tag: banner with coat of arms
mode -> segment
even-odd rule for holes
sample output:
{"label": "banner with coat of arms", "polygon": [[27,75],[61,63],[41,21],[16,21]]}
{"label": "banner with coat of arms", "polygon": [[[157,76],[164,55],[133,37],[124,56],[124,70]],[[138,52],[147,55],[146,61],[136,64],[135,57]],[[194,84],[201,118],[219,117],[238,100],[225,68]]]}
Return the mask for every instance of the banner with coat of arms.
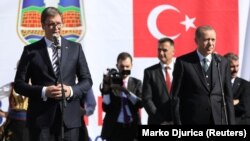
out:
{"label": "banner with coat of arms", "polygon": [[19,10],[17,24],[17,31],[19,36],[21,40],[27,44],[35,42],[41,39],[44,35],[44,31],[42,30],[40,17],[42,12],[44,8],[49,7],[51,6],[56,7],[62,12],[64,24],[64,27],[62,31],[62,36],[69,40],[78,42],[82,39],[85,32],[85,26],[84,11],[83,4],[82,0],[20,0],[19,5]]}

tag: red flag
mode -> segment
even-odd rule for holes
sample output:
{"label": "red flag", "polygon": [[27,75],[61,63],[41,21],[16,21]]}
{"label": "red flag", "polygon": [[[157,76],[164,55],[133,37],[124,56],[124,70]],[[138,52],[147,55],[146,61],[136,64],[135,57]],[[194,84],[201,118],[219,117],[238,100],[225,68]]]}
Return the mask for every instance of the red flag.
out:
{"label": "red flag", "polygon": [[238,0],[188,0],[190,1],[184,0],[133,0],[133,6],[134,38],[134,57],[157,57],[157,42],[159,38],[167,36],[175,40],[175,52],[177,56],[193,51],[196,47],[194,40],[194,36],[196,28],[201,25],[210,25],[216,30],[217,36],[217,42],[215,51],[220,54],[224,54],[230,51],[238,54],[238,39],[239,35],[238,28]]}

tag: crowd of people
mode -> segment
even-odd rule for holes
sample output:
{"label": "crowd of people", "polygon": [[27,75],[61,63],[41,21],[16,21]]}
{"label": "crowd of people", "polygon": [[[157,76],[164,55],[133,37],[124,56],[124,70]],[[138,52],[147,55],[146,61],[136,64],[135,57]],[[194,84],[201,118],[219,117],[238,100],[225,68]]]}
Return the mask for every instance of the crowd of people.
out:
{"label": "crowd of people", "polygon": [[[200,26],[196,29],[195,36],[196,49],[191,52],[175,58],[175,45],[174,40],[166,37],[159,39],[157,48],[159,63],[150,66],[144,70],[144,77],[142,81],[134,77],[130,76],[133,65],[133,58],[128,52],[122,52],[117,56],[116,68],[112,68],[103,76],[103,80],[100,86],[100,91],[102,98],[102,104],[103,110],[106,114],[103,120],[103,125],[101,133],[101,137],[107,141],[136,141],[138,137],[137,127],[141,124],[140,109],[144,107],[148,115],[148,125],[230,125],[239,124],[250,125],[250,83],[237,75],[239,68],[239,59],[236,54],[230,53],[223,56],[215,53],[216,43],[216,32],[214,28],[206,25],[207,26]],[[96,103],[92,88],[92,79],[84,53],[81,44],[67,40],[61,36],[63,21],[62,13],[56,8],[52,7],[48,7],[42,12],[41,19],[41,24],[45,34],[44,38],[32,44],[25,46],[21,56],[14,81],[11,85],[10,98],[10,106],[8,112],[0,111],[0,116],[7,118],[2,140],[19,141],[23,140],[28,141],[58,141],[63,139],[65,141],[73,141],[88,140],[88,132],[83,119],[84,115],[90,116],[95,109]]]}

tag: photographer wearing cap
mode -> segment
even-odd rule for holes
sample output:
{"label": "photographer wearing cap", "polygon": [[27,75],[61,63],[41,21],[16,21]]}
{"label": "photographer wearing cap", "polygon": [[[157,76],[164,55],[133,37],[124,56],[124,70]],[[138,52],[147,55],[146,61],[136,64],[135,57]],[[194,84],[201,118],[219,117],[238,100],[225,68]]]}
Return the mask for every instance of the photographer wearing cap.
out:
{"label": "photographer wearing cap", "polygon": [[118,71],[115,69],[108,69],[108,73],[104,75],[101,91],[102,93],[103,101],[102,103],[103,111],[106,112],[103,125],[101,136],[108,141],[118,141],[116,140],[125,141],[135,141],[137,137],[137,125],[141,123],[139,115],[139,108],[142,108],[141,97],[142,84],[141,80],[129,76],[132,68],[132,58],[130,54],[125,52],[123,52],[118,55],[117,60],[117,65]]}

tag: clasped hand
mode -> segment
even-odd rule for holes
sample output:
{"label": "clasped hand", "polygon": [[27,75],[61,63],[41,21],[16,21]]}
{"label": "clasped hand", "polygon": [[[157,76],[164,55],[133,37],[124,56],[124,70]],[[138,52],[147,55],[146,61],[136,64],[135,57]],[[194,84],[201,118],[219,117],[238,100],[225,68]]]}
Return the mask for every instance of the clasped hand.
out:
{"label": "clasped hand", "polygon": [[[46,97],[51,98],[58,100],[61,100],[62,98],[62,87],[59,83],[58,85],[52,85],[47,87],[46,90],[46,94],[45,92]],[[63,85],[63,86],[65,94],[65,98],[69,97],[71,92],[70,90],[70,86],[68,86],[64,84]]]}

